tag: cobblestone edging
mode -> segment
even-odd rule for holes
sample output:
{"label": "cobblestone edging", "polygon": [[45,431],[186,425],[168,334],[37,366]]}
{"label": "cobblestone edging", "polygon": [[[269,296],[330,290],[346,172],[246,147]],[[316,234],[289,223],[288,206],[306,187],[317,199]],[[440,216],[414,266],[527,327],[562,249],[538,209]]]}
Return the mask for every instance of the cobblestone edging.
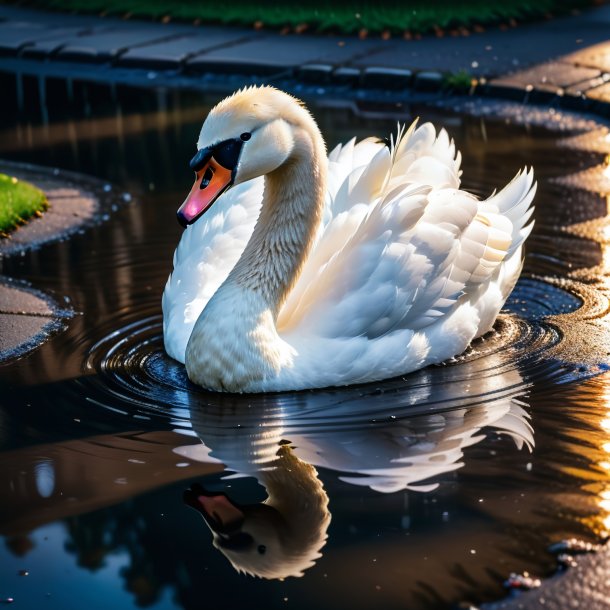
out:
{"label": "cobblestone edging", "polygon": [[113,71],[139,70],[154,82],[177,86],[194,84],[214,75],[250,77],[275,82],[291,79],[296,83],[346,88],[354,92],[380,90],[410,97],[424,92],[437,93],[462,83],[462,92],[523,102],[555,104],[564,108],[610,116],[610,6],[602,6],[579,14],[506,30],[492,29],[468,36],[424,37],[418,40],[358,38],[352,36],[288,35],[239,27],[202,26],[174,23],[165,24],[45,12],[0,5],[0,69],[20,71],[27,65],[56,65],[65,71],[71,64],[79,74],[85,66],[92,64],[109,79]]}
{"label": "cobblestone edging", "polygon": [[0,159],[0,172],[8,174],[32,183],[47,194],[49,208],[39,217],[33,218],[4,237],[0,238],[0,257],[18,254],[30,249],[39,247],[49,242],[61,240],[76,232],[82,231],[86,227],[108,218],[108,212],[118,209],[120,202],[130,201],[131,197],[125,193],[117,195],[109,184],[92,177],[57,169],[12,162]]}
{"label": "cobblestone edging", "polygon": [[[118,208],[120,202],[130,200],[129,195],[118,196],[108,184],[94,178],[60,170],[0,160],[0,172],[9,174],[33,183],[44,191],[49,202],[49,209],[40,217],[31,219],[24,225],[11,232],[9,237],[0,238],[0,260],[4,257],[19,255],[48,243],[63,239],[109,217],[109,212]],[[75,314],[67,304],[61,305],[49,296],[33,288],[28,283],[0,275],[0,362],[19,357],[38,347],[52,335],[64,329],[67,322]]]}
{"label": "cobblestone edging", "polygon": [[73,311],[67,307],[62,307],[50,297],[34,289],[27,283],[2,276],[0,276],[0,334],[0,364],[4,361],[22,356],[40,345],[53,334],[63,329],[68,319],[74,315]]}

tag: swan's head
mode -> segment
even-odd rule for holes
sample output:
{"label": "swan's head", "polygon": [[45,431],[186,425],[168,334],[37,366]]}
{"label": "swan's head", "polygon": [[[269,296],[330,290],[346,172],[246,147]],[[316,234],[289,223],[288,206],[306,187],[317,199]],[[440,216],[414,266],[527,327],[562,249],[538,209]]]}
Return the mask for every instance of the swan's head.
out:
{"label": "swan's head", "polygon": [[198,152],[189,164],[196,174],[195,182],[187,198],[177,213],[180,223],[185,226],[194,222],[217,200],[220,195],[232,186],[272,172],[284,164],[307,141],[308,135],[319,133],[315,122],[309,113],[297,99],[271,86],[245,88],[223,100],[211,110],[202,127],[197,145]]}
{"label": "swan's head", "polygon": [[197,483],[184,493],[184,502],[201,513],[213,536],[213,545],[224,554],[237,571],[268,579],[280,579],[303,576],[304,571],[312,567],[320,556],[320,548],[325,544],[330,515],[326,510],[315,512],[316,518],[293,515],[290,510],[283,512],[266,503],[247,505],[236,504],[223,493],[210,493]]}

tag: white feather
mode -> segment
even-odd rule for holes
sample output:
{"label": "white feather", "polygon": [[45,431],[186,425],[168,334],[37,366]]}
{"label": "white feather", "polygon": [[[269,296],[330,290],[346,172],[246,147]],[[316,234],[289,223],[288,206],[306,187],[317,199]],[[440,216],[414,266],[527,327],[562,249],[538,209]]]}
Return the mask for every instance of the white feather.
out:
{"label": "white feather", "polygon": [[[267,340],[276,341],[283,358],[273,372],[241,389],[245,391],[287,390],[359,383],[396,376],[460,354],[472,340],[488,331],[513,287],[521,269],[522,245],[530,230],[531,205],[535,192],[532,170],[521,172],[502,190],[483,202],[460,189],[460,157],[444,129],[437,136],[431,123],[400,132],[391,150],[371,138],[356,144],[353,140],[332,150],[328,160],[328,185],[322,221],[309,255],[277,318],[277,333]],[[263,182],[262,178],[231,189],[196,224],[186,230],[175,254],[173,273],[168,281],[163,298],[165,344],[168,353],[182,363],[194,323],[240,257],[253,230],[261,205]],[[231,306],[236,315],[243,316],[249,297],[244,297],[244,305]]]}

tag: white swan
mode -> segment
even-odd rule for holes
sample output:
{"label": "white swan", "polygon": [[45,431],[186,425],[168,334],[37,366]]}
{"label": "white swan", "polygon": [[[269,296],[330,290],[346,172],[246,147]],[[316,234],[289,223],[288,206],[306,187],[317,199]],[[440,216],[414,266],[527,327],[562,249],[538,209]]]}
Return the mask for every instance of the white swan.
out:
{"label": "white swan", "polygon": [[368,382],[400,375],[461,353],[473,339],[489,331],[519,275],[522,264],[522,244],[532,229],[533,171],[522,171],[499,193],[482,202],[459,188],[460,157],[444,129],[437,135],[431,123],[401,131],[389,147],[373,138],[337,147],[327,159],[324,142],[312,116],[294,97],[268,86],[243,89],[217,104],[204,122],[191,166],[196,170],[196,182],[177,215],[187,227],[174,256],[174,268],[163,294],[164,340],[168,354],[185,365],[191,381],[212,390],[238,392],[282,391]]}

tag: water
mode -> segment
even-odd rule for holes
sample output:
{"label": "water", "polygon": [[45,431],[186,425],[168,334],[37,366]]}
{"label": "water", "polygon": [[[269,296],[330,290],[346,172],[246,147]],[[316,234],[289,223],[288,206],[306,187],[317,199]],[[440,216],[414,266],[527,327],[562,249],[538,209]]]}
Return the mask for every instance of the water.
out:
{"label": "water", "polygon": [[[388,113],[359,112],[314,101],[310,105],[330,146],[354,135],[385,135],[415,115],[447,127],[463,152],[464,187],[485,196],[525,165],[534,164],[539,182],[535,230],[528,242],[524,274],[493,332],[453,362],[389,381],[344,389],[261,396],[217,396],[190,385],[182,367],[167,358],[162,349],[160,298],[181,231],[173,216],[193,180],[188,165],[201,121],[216,97],[185,91],[151,91],[24,78],[0,123],[0,156],[93,174],[134,195],[104,222],[65,242],[2,261],[2,274],[23,279],[60,300],[67,296],[76,314],[65,329],[30,355],[1,366],[0,433],[0,535],[0,599],[13,598],[20,608],[233,608],[247,600],[255,607],[446,608],[461,602],[478,603],[503,596],[502,582],[512,570],[543,576],[555,569],[548,545],[570,535],[597,542],[610,530],[610,404],[607,231],[603,129],[575,141],[567,134],[425,108],[395,107]],[[48,105],[42,112],[36,97],[43,89]],[[2,84],[15,88],[10,76]]]}

